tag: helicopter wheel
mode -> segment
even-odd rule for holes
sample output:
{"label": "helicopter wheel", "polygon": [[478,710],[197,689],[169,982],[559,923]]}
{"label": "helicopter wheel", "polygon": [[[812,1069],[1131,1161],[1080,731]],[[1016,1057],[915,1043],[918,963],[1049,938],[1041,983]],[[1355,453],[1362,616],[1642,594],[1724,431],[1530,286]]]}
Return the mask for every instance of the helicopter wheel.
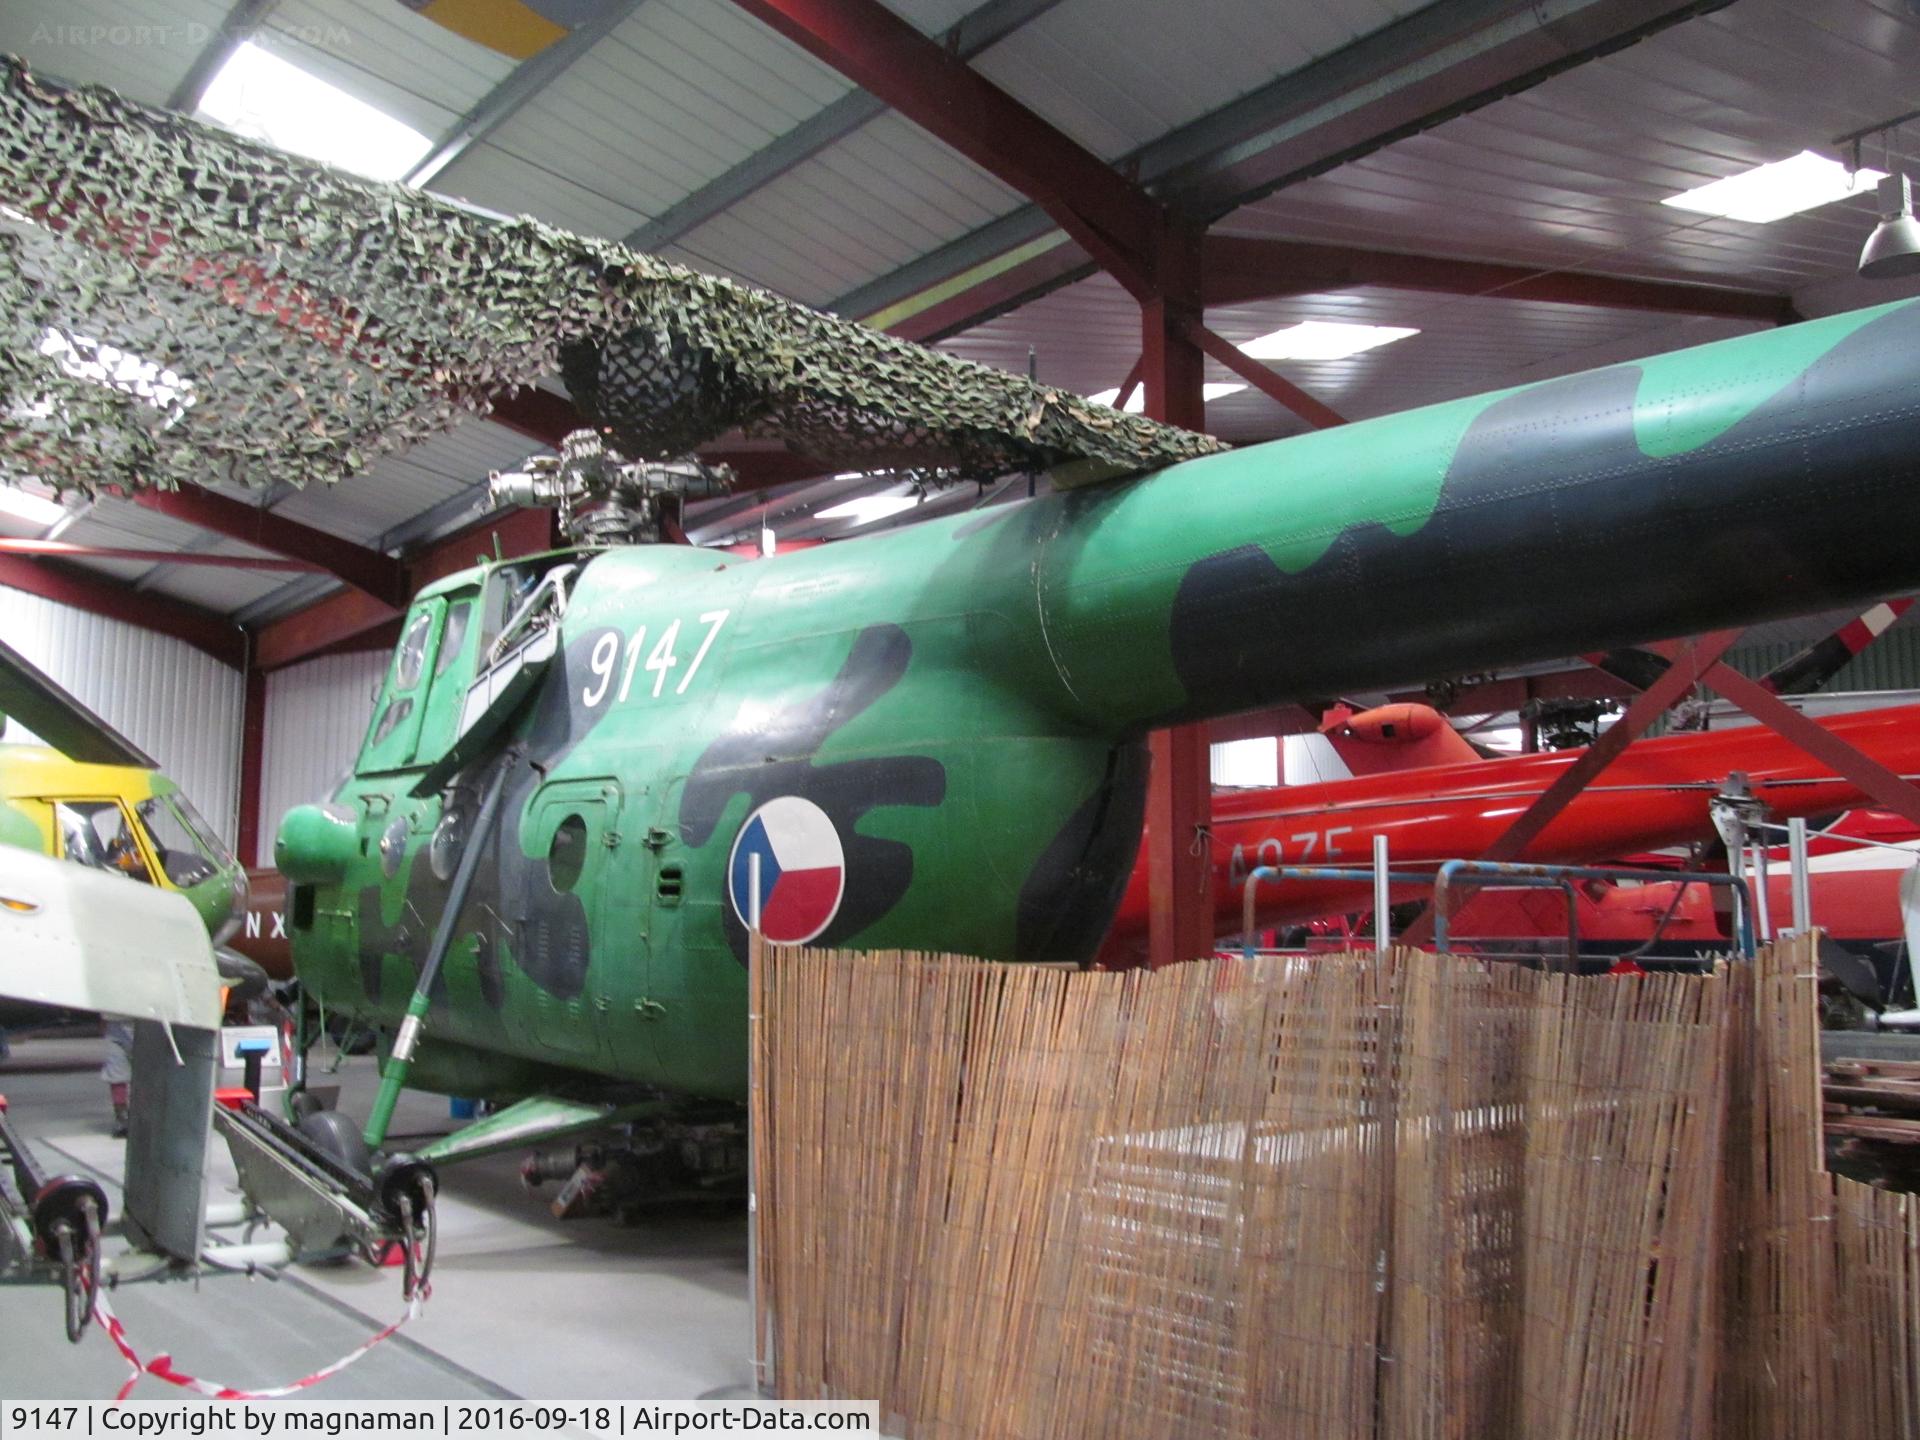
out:
{"label": "helicopter wheel", "polygon": [[62,1273],[65,1331],[70,1343],[79,1343],[94,1315],[100,1276],[100,1223],[98,1210],[91,1198],[83,1198],[78,1206],[81,1233],[76,1237],[72,1221],[64,1219],[54,1225],[54,1237]]}
{"label": "helicopter wheel", "polygon": [[359,1175],[370,1175],[372,1166],[371,1154],[360,1129],[347,1117],[337,1110],[316,1110],[299,1120],[297,1131],[324,1154]]}
{"label": "helicopter wheel", "polygon": [[432,1179],[423,1177],[416,1192],[399,1199],[404,1269],[403,1280],[403,1299],[412,1301],[418,1293],[423,1299],[429,1293],[428,1282],[435,1256],[437,1234]]}

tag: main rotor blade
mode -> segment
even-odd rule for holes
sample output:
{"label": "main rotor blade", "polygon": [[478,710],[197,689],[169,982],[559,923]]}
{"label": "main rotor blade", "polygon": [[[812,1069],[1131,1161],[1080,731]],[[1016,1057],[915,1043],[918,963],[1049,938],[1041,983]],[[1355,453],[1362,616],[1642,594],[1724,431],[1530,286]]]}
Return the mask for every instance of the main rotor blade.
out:
{"label": "main rotor blade", "polygon": [[0,713],[17,720],[71,759],[85,763],[128,765],[157,770],[157,762],[11,647],[0,641]]}

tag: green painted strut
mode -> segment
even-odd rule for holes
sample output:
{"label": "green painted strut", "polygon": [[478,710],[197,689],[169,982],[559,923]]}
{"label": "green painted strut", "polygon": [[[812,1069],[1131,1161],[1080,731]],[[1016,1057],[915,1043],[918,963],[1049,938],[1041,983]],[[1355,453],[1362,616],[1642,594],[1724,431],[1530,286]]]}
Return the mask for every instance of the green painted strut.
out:
{"label": "green painted strut", "polygon": [[453,941],[456,927],[479,866],[478,861],[494,824],[506,778],[515,765],[511,755],[498,765],[461,858],[412,997],[398,1031],[363,1136],[370,1150],[383,1145],[400,1093],[404,1089],[430,1004],[430,990]]}

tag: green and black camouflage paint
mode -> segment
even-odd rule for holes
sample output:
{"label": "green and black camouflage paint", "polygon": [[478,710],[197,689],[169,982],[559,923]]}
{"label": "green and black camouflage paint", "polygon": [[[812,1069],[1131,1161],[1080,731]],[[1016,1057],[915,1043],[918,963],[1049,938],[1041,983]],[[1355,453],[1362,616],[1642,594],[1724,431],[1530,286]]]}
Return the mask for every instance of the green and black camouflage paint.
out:
{"label": "green and black camouflage paint", "polygon": [[[845,899],[823,941],[846,946],[920,948],[1026,960],[1085,960],[1101,938],[1140,839],[1147,729],[1282,701],[1602,648],[1881,596],[1920,583],[1920,305],[1903,303],[1193,461],[1135,479],[748,564],[677,546],[614,551],[587,560],[564,623],[565,655],[516,729],[517,759],[501,838],[463,917],[421,1068],[505,1092],[562,1072],[737,1099],[745,1090],[745,981],[725,871],[731,845],[754,808],[779,794],[808,797],[829,815],[846,853]],[[311,926],[293,931],[296,963],[328,1005],[395,1023],[436,913],[428,845],[447,800],[406,798],[415,771],[356,775],[334,799],[353,810],[366,851],[340,883],[314,886]],[[724,628],[692,682],[589,707],[594,645],[725,611]],[[573,798],[592,815],[593,860],[571,889],[556,888],[545,861],[554,821]],[[401,817],[408,849],[392,879],[378,867],[378,840]],[[479,583],[477,572],[443,582],[421,604]],[[462,688],[471,664],[445,672]]]}

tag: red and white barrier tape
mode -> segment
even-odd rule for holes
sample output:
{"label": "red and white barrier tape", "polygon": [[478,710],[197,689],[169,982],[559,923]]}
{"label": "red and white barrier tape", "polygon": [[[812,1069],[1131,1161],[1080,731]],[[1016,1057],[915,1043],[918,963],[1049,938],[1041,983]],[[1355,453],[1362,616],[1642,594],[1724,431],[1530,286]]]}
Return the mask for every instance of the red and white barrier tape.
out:
{"label": "red and white barrier tape", "polygon": [[409,1301],[403,1315],[345,1356],[319,1370],[289,1384],[262,1390],[244,1390],[191,1376],[174,1368],[170,1355],[162,1353],[143,1363],[127,1341],[124,1324],[109,1306],[104,1290],[95,1296],[94,1317],[130,1366],[130,1373],[113,1400],[116,1405],[125,1401],[145,1374],[208,1397],[228,1401],[268,1400],[281,1398],[317,1384],[348,1367],[418,1316],[427,1293],[424,1287]]}

